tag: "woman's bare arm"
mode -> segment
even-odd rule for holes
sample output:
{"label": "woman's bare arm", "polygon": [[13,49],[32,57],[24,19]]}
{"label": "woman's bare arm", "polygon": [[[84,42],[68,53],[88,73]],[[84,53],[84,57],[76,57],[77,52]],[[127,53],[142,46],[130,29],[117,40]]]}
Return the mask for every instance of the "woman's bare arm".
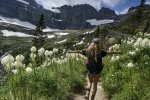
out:
{"label": "woman's bare arm", "polygon": [[111,51],[113,52],[109,51],[106,53],[110,55],[115,54],[124,54],[120,51],[116,51],[116,52]]}
{"label": "woman's bare arm", "polygon": [[78,51],[69,51],[66,53],[81,53],[83,52],[76,50]]}

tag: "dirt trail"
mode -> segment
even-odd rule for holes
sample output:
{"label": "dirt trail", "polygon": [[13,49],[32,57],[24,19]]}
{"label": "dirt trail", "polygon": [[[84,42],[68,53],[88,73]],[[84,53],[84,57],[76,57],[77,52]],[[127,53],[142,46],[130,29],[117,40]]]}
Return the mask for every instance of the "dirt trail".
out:
{"label": "dirt trail", "polygon": [[[97,87],[97,91],[96,95],[95,100],[108,100],[106,95],[100,83]],[[76,94],[74,100],[87,100],[83,97],[86,95],[83,94],[79,95],[81,94],[77,94],[77,96]],[[89,100],[90,100],[90,99],[89,98]]]}

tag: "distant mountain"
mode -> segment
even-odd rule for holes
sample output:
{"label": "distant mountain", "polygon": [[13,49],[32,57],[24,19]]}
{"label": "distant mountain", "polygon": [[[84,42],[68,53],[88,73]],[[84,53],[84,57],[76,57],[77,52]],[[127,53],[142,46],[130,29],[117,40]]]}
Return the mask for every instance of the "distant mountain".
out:
{"label": "distant mountain", "polygon": [[36,25],[38,20],[39,20],[39,16],[43,13],[45,17],[46,22],[45,20],[47,26],[51,28],[58,29],[85,29],[95,27],[86,21],[91,19],[102,20],[107,19],[114,20],[118,20],[118,16],[116,15],[114,11],[108,8],[104,8],[104,7],[98,11],[94,8],[91,6],[86,4],[82,5],[70,6],[65,5],[58,8],[53,8],[54,10],[58,10],[61,12],[53,12],[49,10],[44,9],[43,7],[39,5],[33,0],[0,0],[0,16],[6,17],[9,18],[14,18],[18,19],[22,21],[28,22],[32,24]]}

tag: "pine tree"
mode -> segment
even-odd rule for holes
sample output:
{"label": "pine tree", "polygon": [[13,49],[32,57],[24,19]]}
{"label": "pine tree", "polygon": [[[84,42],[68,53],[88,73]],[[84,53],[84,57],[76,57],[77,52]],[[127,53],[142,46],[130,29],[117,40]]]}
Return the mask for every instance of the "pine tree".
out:
{"label": "pine tree", "polygon": [[34,35],[35,36],[33,40],[33,45],[37,47],[38,48],[42,47],[44,45],[45,41],[45,38],[47,38],[43,36],[44,34],[42,30],[45,28],[44,16],[43,13],[40,17],[40,18],[35,30]]}

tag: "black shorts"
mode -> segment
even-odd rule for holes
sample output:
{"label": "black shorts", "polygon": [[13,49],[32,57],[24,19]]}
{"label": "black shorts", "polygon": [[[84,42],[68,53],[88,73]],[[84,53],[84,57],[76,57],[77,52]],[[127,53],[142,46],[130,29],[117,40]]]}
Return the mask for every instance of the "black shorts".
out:
{"label": "black shorts", "polygon": [[103,65],[94,65],[86,64],[87,69],[89,73],[94,74],[100,74],[101,73],[103,69]]}

